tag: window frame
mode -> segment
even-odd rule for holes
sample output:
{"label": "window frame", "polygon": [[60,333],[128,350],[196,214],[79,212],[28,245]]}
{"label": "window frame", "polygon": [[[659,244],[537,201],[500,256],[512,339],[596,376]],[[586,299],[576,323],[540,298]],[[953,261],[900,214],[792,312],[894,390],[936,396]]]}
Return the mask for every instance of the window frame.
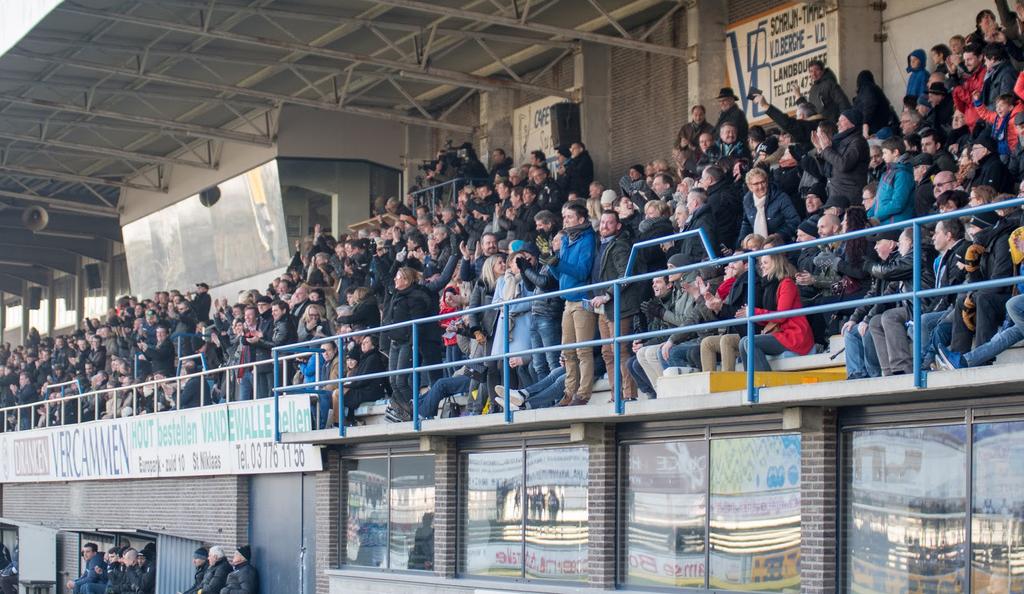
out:
{"label": "window frame", "polygon": [[845,594],[850,587],[847,572],[847,535],[850,465],[847,435],[859,431],[961,425],[965,426],[965,461],[963,475],[965,481],[964,578],[962,592],[971,594],[973,585],[972,561],[974,548],[973,537],[973,510],[975,498],[974,479],[974,453],[975,425],[1005,422],[1024,422],[1024,403],[1020,396],[998,396],[983,400],[959,399],[938,402],[893,404],[840,409],[837,427],[838,435],[837,451],[838,457],[837,490],[836,563],[836,593]]}
{"label": "window frame", "polygon": [[[339,510],[335,517],[338,523],[338,540],[346,539],[349,515],[348,490],[347,476],[349,471],[345,466],[348,461],[382,459],[386,461],[387,474],[386,478],[387,522],[385,533],[385,567],[375,567],[352,564],[347,562],[347,555],[339,555],[338,563],[333,569],[365,571],[386,573],[419,575],[432,574],[434,570],[406,569],[396,569],[391,567],[391,534],[392,517],[391,494],[393,475],[392,458],[430,457],[434,464],[435,516],[436,522],[437,480],[436,466],[437,454],[433,452],[424,452],[409,444],[397,444],[392,446],[373,447],[375,446],[350,448],[338,459],[339,491],[345,494],[344,500],[339,502]],[[352,455],[348,455],[350,450]]]}

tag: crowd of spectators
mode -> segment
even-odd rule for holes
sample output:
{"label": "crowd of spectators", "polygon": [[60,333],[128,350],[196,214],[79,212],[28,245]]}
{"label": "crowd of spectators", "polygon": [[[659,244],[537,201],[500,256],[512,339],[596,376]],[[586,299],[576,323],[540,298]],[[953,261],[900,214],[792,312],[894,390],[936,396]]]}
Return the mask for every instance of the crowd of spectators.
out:
{"label": "crowd of spectators", "polygon": [[[999,16],[987,9],[977,14],[975,30],[907,56],[907,93],[893,104],[868,70],[858,73],[855,89],[844,89],[825,63],[809,62],[810,85],[790,116],[755,91],[749,99],[772,123],[751,126],[732,88],[723,88],[716,97],[720,115],[711,123],[702,105],[694,105],[667,158],[633,166],[610,188],[595,180],[594,164],[583,142],[558,147],[552,156],[534,150],[527,163],[514,164],[502,149],[493,150],[485,167],[469,145],[445,149],[427,166],[429,183],[463,179],[451,192],[418,192],[377,202],[377,225],[337,239],[319,227],[297,247],[289,270],[263,291],[246,291],[235,301],[211,300],[203,283],[190,293],[162,292],[149,299],[122,298],[106,317],[68,338],[30,339],[26,346],[0,351],[4,405],[35,403],[58,393],[48,387],[77,377],[91,389],[122,386],[126,389],[75,407],[40,407],[6,423],[28,427],[270,395],[271,368],[241,369],[220,379],[173,381],[127,390],[137,380],[169,378],[195,369],[266,361],[275,346],[439,315],[446,319],[419,327],[419,363],[428,365],[504,353],[507,327],[510,352],[614,336],[613,291],[572,291],[576,287],[626,276],[633,244],[701,228],[718,255],[738,254],[1024,196],[1024,74],[1017,70],[1024,59],[1023,2],[1013,14],[999,1]],[[747,263],[692,268],[709,257],[699,237],[669,240],[640,249],[631,273],[688,267],[684,271],[621,287],[619,335],[678,328],[669,338],[620,344],[623,398],[654,397],[657,380],[669,367],[696,370],[771,369],[772,358],[824,351],[841,334],[849,379],[904,374],[913,371],[909,300],[760,323],[749,354],[744,323],[717,331],[693,332],[689,325],[909,291],[915,262],[920,259],[924,288],[1016,276],[1024,259],[1021,208],[1007,208],[924,226],[922,244],[915,251],[912,232],[885,232],[757,259],[756,311],[747,311]],[[500,411],[507,390],[514,408],[585,405],[615,362],[611,345],[600,349],[572,348],[510,358],[512,381],[505,385],[501,363],[467,364],[425,374],[415,395],[410,374],[346,383],[344,410],[339,411],[338,390],[324,391],[314,402],[318,426],[357,422],[352,413],[362,403],[386,399],[391,421],[410,420],[414,395],[423,417]],[[925,365],[949,369],[986,364],[1024,337],[1024,300],[1011,285],[925,300],[923,323]],[[350,338],[339,353],[334,342],[287,370],[299,382],[409,369],[414,357],[410,326]],[[507,307],[463,316],[460,310],[557,290],[568,292]],[[464,411],[448,397],[468,395]]]}

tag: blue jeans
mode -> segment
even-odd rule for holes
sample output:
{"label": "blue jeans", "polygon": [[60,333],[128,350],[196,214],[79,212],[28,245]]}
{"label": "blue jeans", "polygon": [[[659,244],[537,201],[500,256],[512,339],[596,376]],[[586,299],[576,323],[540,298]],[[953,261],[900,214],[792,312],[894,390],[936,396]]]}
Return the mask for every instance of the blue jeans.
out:
{"label": "blue jeans", "polygon": [[250,370],[245,375],[239,379],[237,393],[235,399],[237,401],[251,400],[253,397],[253,387],[254,389],[253,374]]}
{"label": "blue jeans", "polygon": [[526,396],[523,408],[534,409],[552,407],[564,396],[566,371],[563,367],[559,366],[551,370],[547,375],[537,382],[523,389]]}
{"label": "blue jeans", "polygon": [[[465,358],[462,351],[457,344],[453,345],[445,345],[445,352],[444,363],[451,363],[461,361]],[[444,370],[444,377],[452,377],[452,375],[459,367],[449,367]]]}
{"label": "blue jeans", "polygon": [[1012,298],[1006,303],[1008,320],[990,340],[969,352],[964,354],[963,361],[969,367],[973,367],[983,365],[995,359],[996,356],[1024,339],[1024,295],[1019,295]]}
{"label": "blue jeans", "polygon": [[319,429],[325,429],[328,416],[333,403],[332,401],[331,390],[323,389],[320,394],[317,394],[318,415],[317,420]]}
{"label": "blue jeans", "polygon": [[752,364],[754,371],[771,371],[770,363],[766,357],[770,355],[779,355],[787,351],[785,348],[773,335],[754,335],[754,341],[752,357],[749,357],[747,351],[749,344],[749,339],[741,339],[739,347],[741,360],[743,361],[745,369],[749,369]]}
{"label": "blue jeans", "polygon": [[856,325],[844,334],[846,367],[848,379],[859,379],[869,377],[881,377],[881,369],[875,348],[874,342],[871,338],[870,333],[861,336]]}
{"label": "blue jeans", "polygon": [[[533,315],[530,336],[531,348],[537,348],[554,346],[560,344],[561,330],[561,318]],[[535,377],[542,378],[546,376],[553,370],[559,367],[559,351],[552,351],[541,354],[535,354],[532,358],[530,363]]]}
{"label": "blue jeans", "polygon": [[923,313],[921,317],[921,322],[922,326],[921,330],[922,340],[925,343],[921,346],[922,350],[922,367],[926,369],[931,365],[935,358],[936,352],[936,346],[932,339],[935,330],[942,321],[949,314],[950,308],[942,311]]}
{"label": "blue jeans", "polygon": [[640,392],[647,394],[655,394],[656,392],[649,379],[646,373],[640,364],[636,356],[635,355],[629,358],[628,363],[630,374],[633,378]]}
{"label": "blue jeans", "polygon": [[700,339],[683,342],[672,346],[669,351],[669,356],[666,361],[659,350],[658,357],[664,368],[675,367],[689,367],[700,368],[699,357],[699,349]]}
{"label": "blue jeans", "polygon": [[437,381],[432,384],[429,390],[425,395],[420,397],[419,414],[421,418],[433,418],[437,413],[438,408],[444,399],[461,393],[468,392],[470,388],[471,380],[467,375],[458,375],[448,378],[444,378]]}

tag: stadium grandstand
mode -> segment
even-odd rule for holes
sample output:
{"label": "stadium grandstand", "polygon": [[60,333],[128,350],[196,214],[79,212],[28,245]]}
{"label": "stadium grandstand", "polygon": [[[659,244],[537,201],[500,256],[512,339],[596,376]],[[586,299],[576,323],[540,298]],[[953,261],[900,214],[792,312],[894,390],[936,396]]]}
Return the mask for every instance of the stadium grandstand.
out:
{"label": "stadium grandstand", "polygon": [[1024,591],[1024,34],[1024,0],[35,0],[0,5],[0,594],[266,594],[682,592],[704,591],[797,594],[1019,594]]}

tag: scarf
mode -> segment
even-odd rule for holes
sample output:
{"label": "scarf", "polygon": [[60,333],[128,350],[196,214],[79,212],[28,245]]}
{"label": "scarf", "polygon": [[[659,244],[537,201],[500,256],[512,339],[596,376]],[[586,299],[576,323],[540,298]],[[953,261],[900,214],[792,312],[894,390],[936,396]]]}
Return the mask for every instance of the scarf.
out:
{"label": "scarf", "polygon": [[502,299],[503,302],[511,301],[519,296],[519,291],[521,279],[520,275],[515,275],[511,270],[507,270],[505,274]]}
{"label": "scarf", "polygon": [[590,222],[587,221],[579,225],[572,227],[568,227],[563,229],[570,241],[574,242],[578,240],[583,232],[588,229],[593,230]]}
{"label": "scarf", "polygon": [[753,225],[753,232],[763,237],[767,238],[769,234],[766,213],[766,204],[768,197],[767,192],[763,197],[759,198],[755,196],[752,196],[756,212]]}

